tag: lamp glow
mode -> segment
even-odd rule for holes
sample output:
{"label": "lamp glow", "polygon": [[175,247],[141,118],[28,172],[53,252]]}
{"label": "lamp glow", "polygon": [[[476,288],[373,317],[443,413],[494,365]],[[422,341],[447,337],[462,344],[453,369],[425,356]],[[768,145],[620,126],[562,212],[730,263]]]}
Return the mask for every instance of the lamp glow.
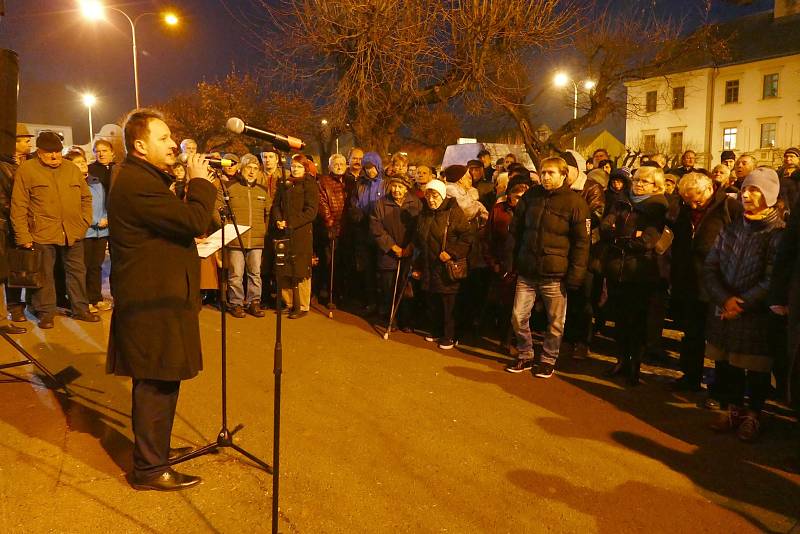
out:
{"label": "lamp glow", "polygon": [[591,80],[588,80],[584,82],[583,86],[585,90],[589,91],[593,90],[596,86],[597,85],[595,81]]}
{"label": "lamp glow", "polygon": [[553,83],[558,87],[565,87],[570,81],[569,77],[566,73],[562,72],[558,72],[553,79]]}
{"label": "lamp glow", "polygon": [[89,20],[100,20],[104,18],[104,7],[101,2],[94,0],[80,0],[79,5],[82,15]]}
{"label": "lamp glow", "polygon": [[84,105],[88,108],[90,108],[94,106],[97,100],[95,96],[92,94],[87,93],[87,94],[82,95],[82,100]]}
{"label": "lamp glow", "polygon": [[175,26],[179,23],[179,19],[176,14],[170,12],[165,14],[164,13],[163,19],[166,24],[170,26]]}

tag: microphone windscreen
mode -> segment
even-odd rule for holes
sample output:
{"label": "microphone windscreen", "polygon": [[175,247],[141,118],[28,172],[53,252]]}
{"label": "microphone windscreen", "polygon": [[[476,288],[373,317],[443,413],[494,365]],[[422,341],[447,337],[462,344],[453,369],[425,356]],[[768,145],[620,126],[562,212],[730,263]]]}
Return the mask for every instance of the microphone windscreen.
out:
{"label": "microphone windscreen", "polygon": [[243,133],[245,125],[243,121],[236,117],[232,117],[227,120],[226,127],[229,131],[239,134]]}
{"label": "microphone windscreen", "polygon": [[188,162],[188,157],[187,153],[183,152],[179,154],[177,158],[178,162],[182,164],[182,165],[186,165]]}

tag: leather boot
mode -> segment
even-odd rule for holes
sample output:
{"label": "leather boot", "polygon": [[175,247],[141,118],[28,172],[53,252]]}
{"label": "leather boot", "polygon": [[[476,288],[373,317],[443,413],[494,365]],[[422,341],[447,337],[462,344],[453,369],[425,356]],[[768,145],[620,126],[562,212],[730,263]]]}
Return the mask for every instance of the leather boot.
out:
{"label": "leather boot", "polygon": [[257,317],[264,317],[265,315],[264,311],[261,308],[259,299],[254,299],[249,305],[247,310],[252,316]]}

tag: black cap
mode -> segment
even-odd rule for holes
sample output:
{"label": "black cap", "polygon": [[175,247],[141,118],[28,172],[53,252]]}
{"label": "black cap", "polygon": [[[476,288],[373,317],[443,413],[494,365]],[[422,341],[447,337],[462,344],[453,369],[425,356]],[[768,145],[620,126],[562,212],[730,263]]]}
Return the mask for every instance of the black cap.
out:
{"label": "black cap", "polygon": [[63,150],[63,145],[62,140],[58,133],[49,130],[45,130],[40,132],[37,138],[36,143],[37,148],[49,152],[59,152]]}

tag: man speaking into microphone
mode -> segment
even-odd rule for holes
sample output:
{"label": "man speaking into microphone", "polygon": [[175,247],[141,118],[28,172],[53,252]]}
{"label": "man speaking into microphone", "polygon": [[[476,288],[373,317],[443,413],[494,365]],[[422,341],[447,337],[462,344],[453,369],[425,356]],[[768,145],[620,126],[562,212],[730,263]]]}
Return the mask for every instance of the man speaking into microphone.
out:
{"label": "man speaking into microphone", "polygon": [[167,171],[175,162],[175,143],[159,112],[139,108],[130,113],[124,124],[124,141],[127,155],[110,190],[108,205],[111,257],[111,290],[115,302],[109,338],[107,372],[132,378],[132,426],[134,438],[132,487],[142,490],[181,490],[200,483],[200,478],[176,472],[169,467],[169,458],[187,450],[170,450],[170,439],[181,380],[195,377],[202,367],[199,321],[200,300],[199,279],[201,266],[193,238],[206,232],[211,220],[217,192],[208,175],[208,164],[203,155],[194,154],[188,158],[186,202],[180,200],[168,189],[171,181]]}

